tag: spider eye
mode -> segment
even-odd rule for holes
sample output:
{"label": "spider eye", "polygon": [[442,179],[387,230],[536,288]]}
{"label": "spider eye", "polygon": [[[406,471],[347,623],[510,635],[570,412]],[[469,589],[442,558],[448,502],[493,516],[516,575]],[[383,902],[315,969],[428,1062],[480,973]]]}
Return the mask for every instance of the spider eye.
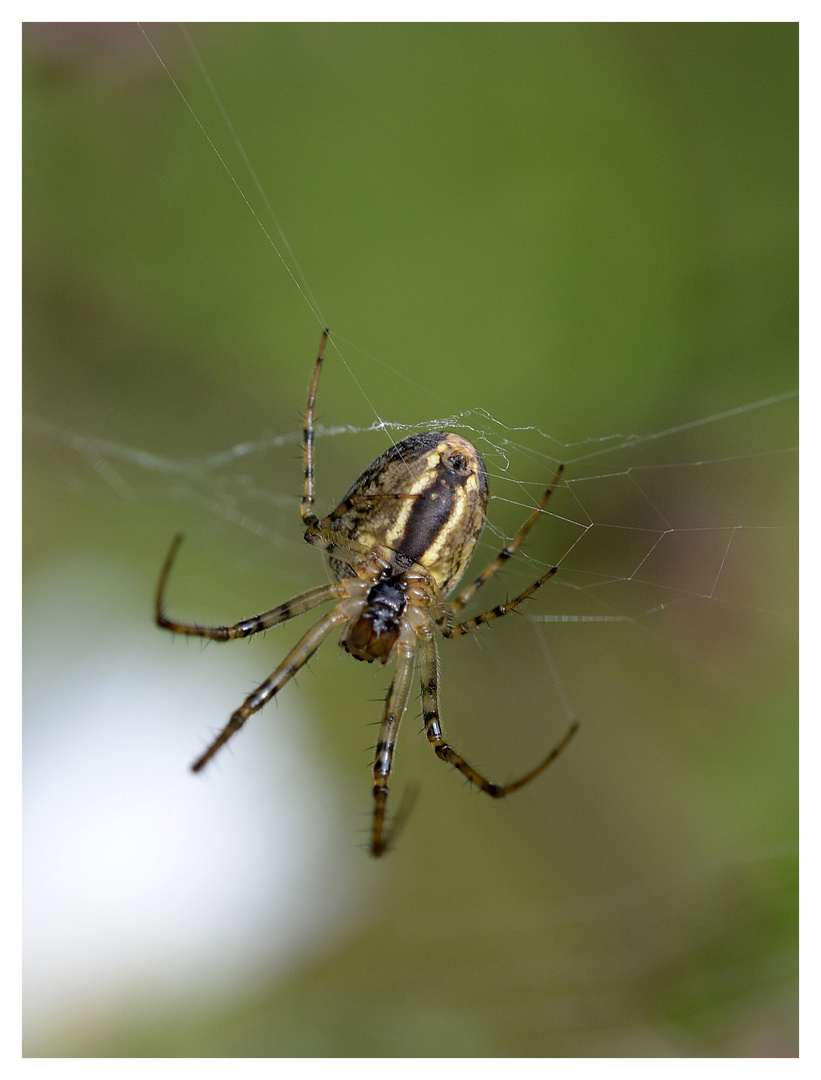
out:
{"label": "spider eye", "polygon": [[469,472],[469,463],[467,457],[460,451],[456,451],[446,459],[447,463],[458,473],[465,473]]}

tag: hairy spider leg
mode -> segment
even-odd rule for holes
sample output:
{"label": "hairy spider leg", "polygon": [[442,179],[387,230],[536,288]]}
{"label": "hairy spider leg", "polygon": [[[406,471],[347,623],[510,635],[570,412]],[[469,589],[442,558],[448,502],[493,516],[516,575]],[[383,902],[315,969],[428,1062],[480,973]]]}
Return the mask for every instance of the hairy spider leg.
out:
{"label": "hairy spider leg", "polygon": [[226,742],[241,729],[247,719],[262,708],[310,659],[333,630],[347,621],[355,609],[362,606],[361,600],[349,600],[340,604],[310,628],[267,680],[258,687],[231,716],[227,724],[204,752],[191,766],[192,772],[199,772]]}
{"label": "hairy spider leg", "polygon": [[[314,408],[329,332],[327,327],[323,332],[311,382],[303,423],[304,490],[301,511],[302,520],[308,531],[306,538],[314,545],[329,551],[329,546],[315,539],[319,530],[328,531],[335,520],[347,513],[350,508],[360,502],[373,502],[380,499],[399,500],[418,497],[401,493],[382,493],[365,496],[354,496],[342,502],[325,518],[320,519],[314,511],[315,502],[314,427]],[[349,561],[342,555],[343,561]]]}
{"label": "hairy spider leg", "polygon": [[319,520],[314,512],[315,490],[314,462],[313,457],[314,433],[314,405],[326,347],[330,331],[326,328],[323,332],[311,382],[306,410],[303,422],[304,491],[301,509],[302,522],[307,526],[316,526]]}
{"label": "hairy spider leg", "polygon": [[174,539],[162,569],[156,596],[155,615],[158,626],[172,632],[219,641],[227,641],[256,634],[311,610],[321,604],[334,600],[342,601],[307,632],[268,679],[256,689],[232,715],[224,728],[204,752],[190,767],[197,773],[243,725],[250,715],[256,712],[282,688],[311,657],[332,631],[361,610],[363,600],[358,596],[350,596],[350,585],[339,582],[312,590],[267,612],[230,626],[208,627],[177,622],[166,617],[164,609],[166,584],[183,536],[179,533]]}
{"label": "hairy spider leg", "polygon": [[536,767],[517,780],[505,785],[500,785],[487,779],[475,769],[444,740],[439,712],[438,669],[438,653],[434,636],[428,625],[421,625],[416,631],[419,642],[420,672],[423,717],[425,733],[437,756],[457,769],[473,784],[494,798],[502,798],[531,782],[559,756],[578,729],[578,722],[573,721],[562,739]]}
{"label": "hairy spider leg", "polygon": [[391,834],[386,835],[384,830],[386,810],[389,794],[389,778],[392,770],[394,754],[400,723],[407,704],[414,667],[414,645],[407,641],[399,641],[394,650],[397,657],[397,664],[387,697],[377,740],[373,765],[374,784],[373,789],[374,803],[370,851],[375,858],[380,857],[387,849],[392,838]]}
{"label": "hairy spider leg", "polygon": [[556,574],[558,567],[553,567],[511,601],[499,605],[465,621],[452,626],[444,625],[441,628],[443,636],[450,638],[460,637],[474,630],[479,626],[506,615],[515,609],[541,587],[548,580]]}
{"label": "hairy spider leg", "polygon": [[342,582],[316,588],[270,610],[230,626],[209,627],[178,622],[169,618],[165,613],[164,602],[168,578],[183,538],[182,534],[178,534],[173,541],[162,569],[158,585],[155,604],[155,619],[158,626],[169,631],[186,635],[206,638],[217,641],[227,641],[250,636],[271,628],[309,611],[323,603],[344,598],[347,594]]}
{"label": "hairy spider leg", "polygon": [[308,526],[305,535],[305,539],[310,545],[327,554],[335,557],[352,568],[361,564],[370,557],[374,561],[378,560],[385,569],[389,569],[389,564],[372,554],[372,550],[357,541],[325,527],[325,522],[331,519],[325,518],[313,525]]}
{"label": "hairy spider leg", "polygon": [[[560,464],[552,481],[540,500],[537,507],[515,536],[506,545],[478,577],[451,602],[451,613],[456,616],[470,600],[477,590],[483,586],[515,553],[543,512],[548,500],[558,485],[565,465]],[[540,579],[537,588],[558,569],[554,568]]]}

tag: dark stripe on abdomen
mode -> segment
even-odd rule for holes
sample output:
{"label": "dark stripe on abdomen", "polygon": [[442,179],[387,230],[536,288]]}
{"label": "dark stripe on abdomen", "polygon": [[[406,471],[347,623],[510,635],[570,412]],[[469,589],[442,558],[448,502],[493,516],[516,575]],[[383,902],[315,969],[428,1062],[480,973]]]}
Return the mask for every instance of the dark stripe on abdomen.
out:
{"label": "dark stripe on abdomen", "polygon": [[395,549],[417,563],[431,547],[453,516],[455,492],[464,488],[465,478],[448,472],[438,474],[433,484],[415,499],[402,536],[397,539],[394,545]]}

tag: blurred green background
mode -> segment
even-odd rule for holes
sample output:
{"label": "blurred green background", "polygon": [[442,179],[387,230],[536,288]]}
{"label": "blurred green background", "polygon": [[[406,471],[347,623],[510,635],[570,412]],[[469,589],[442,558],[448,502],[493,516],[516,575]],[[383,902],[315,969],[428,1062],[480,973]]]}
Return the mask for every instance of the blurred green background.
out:
{"label": "blurred green background", "polygon": [[[24,31],[25,780],[26,1054],[45,1056],[789,1056],[797,1053],[796,405],[797,367],[797,27],[789,24],[259,25],[190,26],[191,36],[322,310],[318,319],[258,225],[276,232],[179,28],[147,26],[167,72],[136,25],[28,25]],[[168,603],[179,618],[230,623],[326,580],[319,558],[301,542],[299,425],[322,319],[337,339],[320,388],[319,421],[352,429],[317,441],[319,508],[326,512],[388,439],[361,431],[379,418],[411,429],[456,414],[486,457],[495,495],[479,561],[517,528],[563,458],[567,479],[517,564],[487,591],[493,604],[558,560],[562,571],[520,617],[442,649],[444,720],[453,742],[472,763],[501,782],[531,767],[577,715],[582,731],[546,776],[502,805],[477,795],[437,762],[419,731],[416,700],[406,716],[393,791],[418,781],[422,792],[396,850],[379,864],[368,860],[369,752],[388,676],[326,647],[296,684],[254,721],[206,778],[191,778],[185,767],[248,689],[271,671],[301,629],[288,627],[223,651],[161,636],[150,616],[156,576],[172,534],[187,532]],[[259,214],[252,214],[197,124],[199,120]],[[547,622],[561,614],[618,618],[616,622]]]}

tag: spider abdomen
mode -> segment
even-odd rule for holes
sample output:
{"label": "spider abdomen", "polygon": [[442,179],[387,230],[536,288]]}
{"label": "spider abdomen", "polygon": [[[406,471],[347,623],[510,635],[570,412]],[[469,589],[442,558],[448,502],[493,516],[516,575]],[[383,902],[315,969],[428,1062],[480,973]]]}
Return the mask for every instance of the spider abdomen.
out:
{"label": "spider abdomen", "polygon": [[[488,499],[487,473],[479,453],[467,440],[453,433],[431,432],[413,435],[394,445],[366,469],[327,520],[327,527],[367,549],[382,548],[393,553],[392,563],[404,570],[413,562],[429,571],[444,596],[449,593],[465,571],[485,522]],[[329,551],[329,563],[333,575],[338,581],[350,575],[350,565]]]}

